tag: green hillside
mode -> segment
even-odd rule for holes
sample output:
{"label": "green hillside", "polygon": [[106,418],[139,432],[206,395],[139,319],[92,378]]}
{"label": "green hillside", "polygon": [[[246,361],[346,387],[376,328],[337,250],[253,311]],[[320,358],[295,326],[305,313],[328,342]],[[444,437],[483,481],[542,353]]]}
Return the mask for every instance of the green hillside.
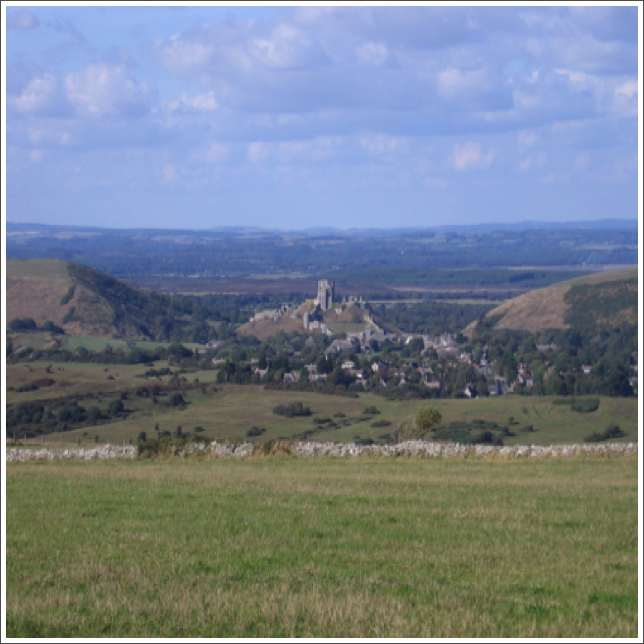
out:
{"label": "green hillside", "polygon": [[[600,273],[563,282],[546,288],[533,291],[507,301],[487,314],[486,318],[494,321],[494,327],[528,331],[534,333],[548,329],[557,329],[576,328],[588,330],[601,327],[623,324],[637,324],[638,316],[638,267],[630,269]],[[465,330],[466,335],[470,335],[476,323],[472,323]]]}
{"label": "green hillside", "polygon": [[[40,329],[49,322],[63,330],[67,335],[167,341],[171,339],[206,342],[208,337],[207,312],[201,311],[198,317],[193,316],[193,304],[188,300],[139,290],[85,265],[57,260],[15,260],[7,262],[6,284],[7,288],[6,305],[9,331],[34,330],[33,323]],[[197,327],[206,338],[199,340],[194,338]],[[16,320],[32,321],[22,330]]]}

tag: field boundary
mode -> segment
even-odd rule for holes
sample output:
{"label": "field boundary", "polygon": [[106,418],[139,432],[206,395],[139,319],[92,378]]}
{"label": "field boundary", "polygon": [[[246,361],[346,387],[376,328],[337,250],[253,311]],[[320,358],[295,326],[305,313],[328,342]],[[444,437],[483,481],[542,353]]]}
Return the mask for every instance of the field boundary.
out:
{"label": "field boundary", "polygon": [[[502,446],[445,444],[423,441],[407,441],[396,445],[363,445],[330,443],[300,442],[288,445],[292,454],[298,456],[313,457],[322,456],[340,458],[367,456],[385,457],[410,456],[429,458],[476,457],[537,458],[548,457],[571,457],[615,454],[620,455],[638,455],[638,443],[611,443],[587,445],[581,444],[541,446]],[[137,448],[133,446],[119,446],[108,445],[91,449],[74,448],[34,449],[6,448],[6,462],[14,462],[40,460],[85,460],[134,459],[137,455]],[[252,443],[228,444],[215,441],[211,443],[194,443],[176,451],[174,455],[181,457],[202,455],[216,458],[237,457],[248,457],[253,455],[255,447]]]}

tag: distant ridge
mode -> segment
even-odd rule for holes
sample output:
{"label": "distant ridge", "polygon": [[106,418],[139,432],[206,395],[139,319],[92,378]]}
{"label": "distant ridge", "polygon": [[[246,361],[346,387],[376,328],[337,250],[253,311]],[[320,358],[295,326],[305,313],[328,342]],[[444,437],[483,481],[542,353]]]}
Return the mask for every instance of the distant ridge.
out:
{"label": "distant ridge", "polygon": [[578,230],[582,229],[603,230],[638,230],[638,219],[606,219],[562,222],[543,222],[533,221],[443,225],[427,226],[413,226],[393,228],[358,228],[342,229],[330,227],[310,227],[302,229],[276,228],[268,228],[253,226],[222,226],[207,228],[173,228],[163,229],[138,227],[116,229],[101,227],[73,225],[61,225],[37,223],[21,223],[7,222],[7,231],[25,231],[30,230],[79,232],[83,231],[94,232],[134,231],[177,234],[206,233],[214,233],[244,235],[262,234],[269,235],[293,234],[298,235],[340,235],[344,236],[365,235],[404,235],[419,232],[453,232],[490,233],[496,230],[502,231],[545,230]]}

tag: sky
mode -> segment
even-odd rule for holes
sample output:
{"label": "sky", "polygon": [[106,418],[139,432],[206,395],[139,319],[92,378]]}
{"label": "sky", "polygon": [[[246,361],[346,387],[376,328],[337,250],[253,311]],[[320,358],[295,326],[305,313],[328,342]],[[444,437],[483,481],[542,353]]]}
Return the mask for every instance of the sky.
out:
{"label": "sky", "polygon": [[641,115],[638,69],[638,30],[642,21],[637,7],[532,6],[290,7],[252,6],[33,6],[3,3],[4,53],[6,220],[11,222],[116,227],[208,228],[241,225],[283,229],[392,227],[523,221],[567,221],[638,217],[638,119]]}

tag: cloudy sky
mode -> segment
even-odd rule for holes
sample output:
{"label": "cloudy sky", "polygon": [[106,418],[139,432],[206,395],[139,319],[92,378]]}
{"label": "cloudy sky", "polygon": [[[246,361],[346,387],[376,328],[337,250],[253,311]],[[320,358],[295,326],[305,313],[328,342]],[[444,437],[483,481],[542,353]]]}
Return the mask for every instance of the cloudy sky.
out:
{"label": "cloudy sky", "polygon": [[224,225],[300,228],[313,226],[388,227],[533,220],[550,221],[638,217],[638,7],[335,7],[33,7],[4,5],[6,80],[6,221],[127,227],[207,228]]}

